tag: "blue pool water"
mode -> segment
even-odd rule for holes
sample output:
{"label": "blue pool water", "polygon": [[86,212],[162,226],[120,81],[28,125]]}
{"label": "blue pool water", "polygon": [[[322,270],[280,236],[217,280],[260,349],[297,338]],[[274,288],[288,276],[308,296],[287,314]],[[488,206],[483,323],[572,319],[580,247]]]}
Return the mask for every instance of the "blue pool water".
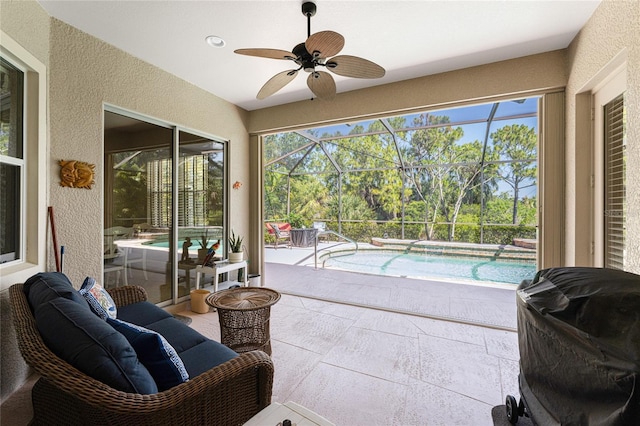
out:
{"label": "blue pool water", "polygon": [[[165,248],[169,248],[169,241],[159,241],[155,240],[157,241],[143,243],[144,245],[148,245],[154,247]],[[196,241],[192,240],[192,244],[189,248],[189,253],[197,253],[198,249],[200,249],[200,245]],[[184,240],[179,240],[177,247],[180,252],[182,251],[182,245],[184,242]],[[216,251],[220,253],[220,250],[224,250],[221,240],[221,248]],[[213,242],[214,241],[209,241],[209,247]]]}
{"label": "blue pool water", "polygon": [[325,267],[341,269],[356,272],[390,276],[439,279],[439,278],[515,284],[519,284],[525,279],[531,279],[536,274],[536,264],[519,263],[481,258],[460,258],[396,252],[361,251],[351,255],[344,255],[330,258],[326,260]]}

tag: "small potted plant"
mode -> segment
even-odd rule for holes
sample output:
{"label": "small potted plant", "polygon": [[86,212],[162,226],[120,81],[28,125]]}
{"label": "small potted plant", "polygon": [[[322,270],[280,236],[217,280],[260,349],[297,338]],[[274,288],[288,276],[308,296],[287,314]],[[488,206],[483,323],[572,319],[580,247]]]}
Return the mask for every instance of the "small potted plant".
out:
{"label": "small potted plant", "polygon": [[236,235],[234,231],[232,231],[231,235],[228,240],[229,246],[229,262],[241,262],[243,259],[243,251],[242,245],[243,241],[243,237]]}
{"label": "small potted plant", "polygon": [[205,228],[204,231],[203,235],[201,235],[199,240],[197,240],[198,243],[200,247],[198,250],[198,260],[201,264],[202,263],[206,257],[208,253],[208,247],[209,240],[208,233],[208,229]]}

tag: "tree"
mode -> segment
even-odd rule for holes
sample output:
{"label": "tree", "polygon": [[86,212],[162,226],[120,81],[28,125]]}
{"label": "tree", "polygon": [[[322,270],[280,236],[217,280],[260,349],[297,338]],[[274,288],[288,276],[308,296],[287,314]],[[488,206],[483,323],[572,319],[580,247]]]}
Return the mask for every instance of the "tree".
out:
{"label": "tree", "polygon": [[537,137],[535,129],[524,125],[515,124],[501,127],[490,135],[494,142],[494,150],[501,160],[507,160],[510,162],[502,163],[498,169],[497,173],[513,190],[512,224],[517,224],[519,195],[520,190],[536,185],[537,165]]}
{"label": "tree", "polygon": [[[352,129],[351,134],[360,135],[355,137],[348,135],[333,142],[337,147],[334,157],[345,173],[335,177],[342,179],[343,193],[358,195],[366,201],[371,210],[375,212],[378,219],[385,220],[397,218],[401,212],[401,196],[402,180],[397,171],[399,163],[398,154],[386,128],[383,127],[379,121],[373,121],[366,130],[361,126],[356,126]],[[333,180],[329,185],[335,186],[338,182]]]}
{"label": "tree", "polygon": [[[343,194],[341,202],[342,214],[342,220],[371,220],[375,218],[375,214],[363,199],[353,194]],[[340,206],[339,200],[337,196],[331,196],[328,200],[328,205],[332,216],[337,218],[340,209],[339,204]]]}
{"label": "tree", "polygon": [[303,176],[297,176],[291,180],[291,206],[295,206],[290,214],[294,213],[298,215],[305,226],[309,226],[315,219],[325,219],[327,212],[327,204],[329,196],[329,190],[320,180],[313,175],[307,175]]}
{"label": "tree", "polygon": [[452,241],[455,236],[455,224],[463,202],[469,191],[479,184],[479,177],[481,166],[482,144],[478,141],[460,143],[464,133],[461,127],[443,126],[432,127],[433,125],[449,123],[449,117],[424,114],[414,119],[414,126],[424,128],[413,132],[407,154],[412,164],[422,166],[410,169],[408,174],[418,196],[425,204],[427,217],[425,222],[430,222],[427,235],[430,240],[433,236],[434,227],[440,214],[449,225],[448,239]]}

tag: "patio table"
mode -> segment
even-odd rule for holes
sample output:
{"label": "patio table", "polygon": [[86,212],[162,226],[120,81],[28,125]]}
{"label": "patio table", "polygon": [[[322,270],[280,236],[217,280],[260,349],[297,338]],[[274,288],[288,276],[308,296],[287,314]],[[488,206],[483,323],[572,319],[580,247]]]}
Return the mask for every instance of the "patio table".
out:
{"label": "patio table", "polygon": [[310,247],[315,245],[316,234],[318,230],[314,228],[301,228],[297,229],[290,229],[290,240],[291,246],[296,247]]}
{"label": "patio table", "polygon": [[255,350],[261,350],[271,356],[270,331],[270,307],[280,299],[280,293],[272,289],[261,287],[252,288],[240,287],[216,292],[207,297],[206,303],[217,309],[220,324],[221,336],[221,343],[239,353]]}

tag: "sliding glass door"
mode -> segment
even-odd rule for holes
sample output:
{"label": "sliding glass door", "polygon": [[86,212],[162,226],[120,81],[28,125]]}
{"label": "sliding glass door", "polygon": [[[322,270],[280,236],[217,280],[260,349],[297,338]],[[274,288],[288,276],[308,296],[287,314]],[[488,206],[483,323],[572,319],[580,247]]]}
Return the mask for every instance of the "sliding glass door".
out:
{"label": "sliding glass door", "polygon": [[189,295],[196,281],[192,270],[196,267],[200,243],[209,247],[212,239],[224,241],[225,207],[225,142],[167,125],[110,111],[105,111],[104,238],[104,284],[108,287],[132,284],[144,286],[151,302],[166,304],[176,302]]}
{"label": "sliding glass door", "polygon": [[178,176],[178,241],[179,257],[178,266],[179,296],[187,295],[189,290],[195,286],[195,276],[192,272],[196,265],[201,264],[209,249],[218,242],[217,253],[222,253],[224,249],[224,158],[225,152],[223,143],[181,131],[179,139]]}

